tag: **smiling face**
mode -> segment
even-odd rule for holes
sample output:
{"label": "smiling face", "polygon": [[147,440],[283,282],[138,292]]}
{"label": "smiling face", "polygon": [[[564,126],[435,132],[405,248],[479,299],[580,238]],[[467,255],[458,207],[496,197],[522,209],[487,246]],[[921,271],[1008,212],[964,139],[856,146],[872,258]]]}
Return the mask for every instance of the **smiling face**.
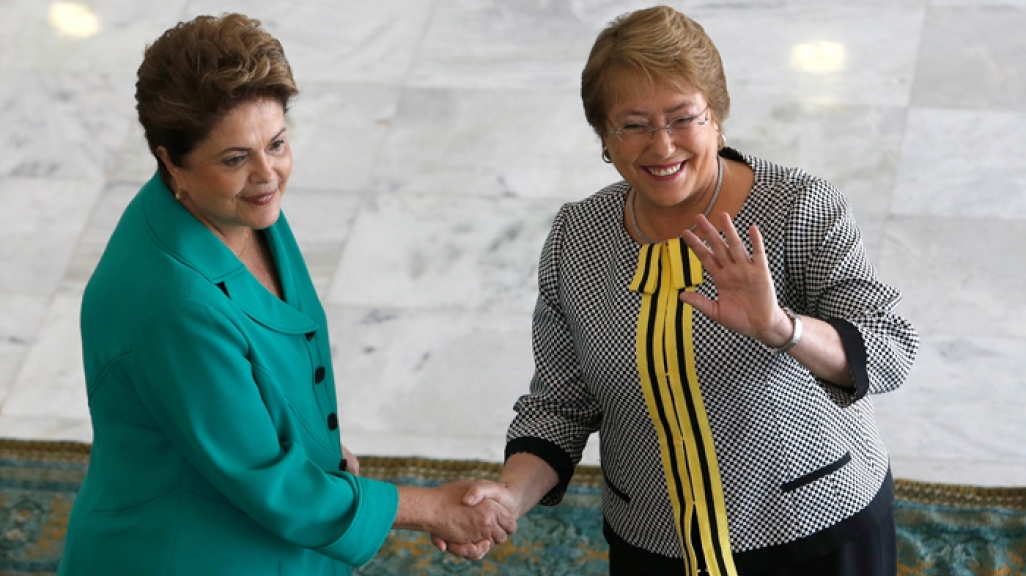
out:
{"label": "smiling face", "polygon": [[261,99],[241,103],[226,114],[215,126],[208,136],[185,156],[181,166],[175,166],[167,157],[166,149],[158,148],[158,154],[170,171],[173,188],[184,207],[230,246],[235,243],[231,239],[249,234],[248,229],[261,230],[275,223],[280,215],[280,204],[292,167],[292,154],[285,134],[286,128],[282,105],[275,99]]}
{"label": "smiling face", "polygon": [[701,92],[686,85],[684,91],[663,80],[651,80],[642,73],[630,70],[620,70],[611,79],[611,102],[606,111],[608,128],[618,128],[627,124],[642,124],[659,128],[685,117],[697,117],[686,129],[679,130],[672,136],[665,130],[658,130],[650,137],[646,136],[635,142],[624,141],[607,131],[603,139],[615,167],[636,192],[639,209],[671,209],[702,213],[712,196],[717,177],[718,125],[705,97]]}

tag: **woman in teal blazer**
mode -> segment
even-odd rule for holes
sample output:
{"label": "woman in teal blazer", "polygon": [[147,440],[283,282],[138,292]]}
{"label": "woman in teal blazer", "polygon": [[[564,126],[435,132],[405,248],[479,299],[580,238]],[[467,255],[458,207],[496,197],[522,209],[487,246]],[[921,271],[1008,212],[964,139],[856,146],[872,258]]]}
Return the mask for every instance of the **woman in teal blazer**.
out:
{"label": "woman in teal blazer", "polygon": [[297,92],[280,44],[246,17],[230,14],[219,18],[201,17],[171,29],[147,49],[137,85],[138,112],[160,170],[127,207],[84,293],[81,320],[84,362],[94,437],[89,472],[73,507],[59,573],[69,576],[350,574],[350,566],[366,563],[378,550],[393,525],[480,543],[475,558],[516,528],[511,516],[495,502],[476,509],[459,505],[467,485],[454,484],[432,489],[398,487],[354,475],[355,460],[339,443],[338,414],[326,318],[293,235],[278,205],[292,167],[284,117],[289,98]]}

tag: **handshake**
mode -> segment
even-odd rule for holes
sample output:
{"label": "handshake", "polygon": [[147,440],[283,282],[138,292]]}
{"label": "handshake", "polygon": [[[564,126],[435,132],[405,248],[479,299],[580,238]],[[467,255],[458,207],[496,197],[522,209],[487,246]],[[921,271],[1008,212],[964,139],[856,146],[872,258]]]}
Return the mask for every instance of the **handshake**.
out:
{"label": "handshake", "polygon": [[430,533],[434,545],[441,551],[447,551],[457,556],[478,561],[487,554],[493,544],[504,542],[509,535],[515,533],[517,519],[524,513],[520,509],[520,500],[505,484],[484,480],[463,480],[442,485],[434,488],[400,487],[400,506],[394,528],[418,530]]}

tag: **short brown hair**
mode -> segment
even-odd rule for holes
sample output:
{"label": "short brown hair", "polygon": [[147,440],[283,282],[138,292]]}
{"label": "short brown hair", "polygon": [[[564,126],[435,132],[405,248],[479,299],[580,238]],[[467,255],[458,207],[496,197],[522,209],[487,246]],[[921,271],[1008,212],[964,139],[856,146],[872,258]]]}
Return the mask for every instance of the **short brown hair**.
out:
{"label": "short brown hair", "polygon": [[[225,14],[218,17],[200,16],[188,22],[183,22],[168,30],[147,48],[137,76],[136,95],[138,116],[151,152],[157,156],[157,147],[164,146],[173,165],[181,166],[184,156],[207,137],[220,119],[239,104],[256,99],[267,98],[277,99],[286,110],[289,99],[298,92],[281,43],[260,27],[260,22],[239,14]],[[165,184],[170,184],[169,168],[157,157],[159,171]]]}
{"label": "short brown hair", "polygon": [[699,24],[676,10],[666,6],[657,6],[622,15],[615,19],[598,35],[582,74],[581,95],[587,120],[600,137],[605,134],[610,93],[610,78],[617,69],[631,69],[641,71],[649,78],[662,80],[680,88],[686,83],[692,85],[704,94],[717,122],[721,124],[729,115],[730,101],[721,59],[716,47]]}

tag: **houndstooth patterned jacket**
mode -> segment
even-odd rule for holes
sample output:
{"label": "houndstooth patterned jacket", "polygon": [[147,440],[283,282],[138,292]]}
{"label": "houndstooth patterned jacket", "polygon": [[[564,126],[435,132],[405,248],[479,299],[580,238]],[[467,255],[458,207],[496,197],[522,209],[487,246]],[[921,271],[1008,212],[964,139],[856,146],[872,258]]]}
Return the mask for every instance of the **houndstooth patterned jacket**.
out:
{"label": "houndstooth patterned jacket", "polygon": [[[844,197],[828,181],[724,148],[722,156],[746,162],[755,172],[755,185],[733,223],[750,251],[749,225],[757,224],[763,236],[779,302],[799,313],[829,321],[840,333],[857,387],[852,392],[820,380],[787,354],[774,355],[758,342],[723,328],[694,311],[695,363],[722,479],[732,551],[737,553],[790,543],[830,527],[866,508],[880,489],[889,468],[887,452],[876,427],[870,394],[891,391],[903,383],[919,346],[913,326],[895,314],[900,292],[880,282],[866,255],[859,229]],[[565,204],[557,215],[541,255],[533,334],[536,369],[529,394],[519,398],[508,436],[507,453],[533,452],[551,464],[562,481],[541,503],[558,504],[591,432],[600,433],[602,469],[606,480],[602,508],[609,527],[630,544],[661,555],[680,558],[683,552],[674,524],[656,432],[641,389],[635,357],[635,333],[641,297],[628,288],[637,265],[640,248],[622,227],[628,184],[621,181],[580,202]],[[707,273],[697,292],[715,300],[716,288]]]}

